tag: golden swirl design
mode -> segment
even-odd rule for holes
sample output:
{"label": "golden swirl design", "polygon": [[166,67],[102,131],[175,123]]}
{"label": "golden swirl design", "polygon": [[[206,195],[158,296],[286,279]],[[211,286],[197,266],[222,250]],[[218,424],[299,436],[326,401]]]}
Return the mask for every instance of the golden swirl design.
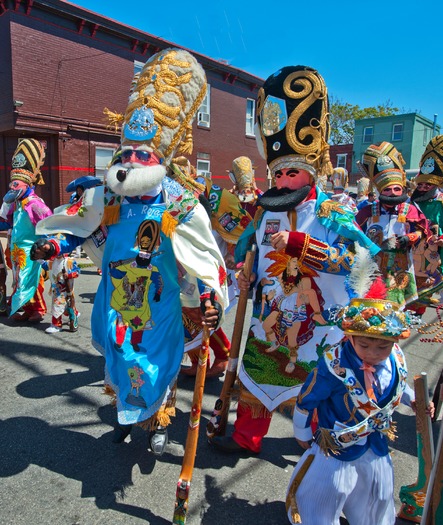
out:
{"label": "golden swirl design", "polygon": [[[327,128],[327,120],[323,116],[327,111],[327,89],[322,79],[314,71],[297,71],[290,74],[285,80],[283,86],[284,91],[287,96],[292,99],[301,99],[300,103],[293,111],[288,119],[286,135],[290,147],[299,154],[309,156],[309,161],[313,163],[319,158],[324,146],[325,142],[324,136]],[[309,125],[299,130],[298,137],[296,128],[299,120],[306,111],[318,100],[322,100],[322,120],[312,119]],[[313,137],[309,144],[304,144],[300,142],[309,136]],[[301,91],[294,91],[291,87],[292,82],[296,86],[302,87]]]}

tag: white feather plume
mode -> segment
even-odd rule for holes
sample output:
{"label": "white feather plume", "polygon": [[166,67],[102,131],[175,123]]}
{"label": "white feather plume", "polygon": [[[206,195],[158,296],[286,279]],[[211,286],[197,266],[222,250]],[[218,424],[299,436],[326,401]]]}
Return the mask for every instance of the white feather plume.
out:
{"label": "white feather plume", "polygon": [[361,246],[357,243],[355,243],[355,251],[356,251],[353,264],[348,279],[348,285],[358,298],[364,298],[374,281],[380,274],[378,266],[376,262],[370,253],[369,250]]}

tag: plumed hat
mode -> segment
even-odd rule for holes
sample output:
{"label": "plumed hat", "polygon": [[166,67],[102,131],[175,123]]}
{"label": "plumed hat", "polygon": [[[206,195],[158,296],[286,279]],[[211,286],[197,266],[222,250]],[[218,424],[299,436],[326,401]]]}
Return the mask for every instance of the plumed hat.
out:
{"label": "plumed hat", "polygon": [[420,170],[415,180],[416,183],[427,183],[434,184],[438,186],[443,186],[443,135],[438,135],[429,142],[419,164]]}
{"label": "plumed hat", "polygon": [[335,316],[335,321],[338,327],[343,330],[346,334],[392,340],[409,337],[410,333],[409,327],[417,321],[409,311],[403,312],[398,304],[392,301],[386,300],[386,286],[381,275],[377,264],[367,249],[355,243],[356,252],[351,270],[346,282],[346,288],[350,298],[348,305],[338,310]]}
{"label": "plumed hat", "polygon": [[403,168],[405,162],[400,152],[389,142],[381,142],[369,146],[363,156],[363,166],[375,186],[380,193],[387,187],[394,184],[398,184],[404,187],[406,186],[406,175]]}
{"label": "plumed hat", "polygon": [[112,125],[122,124],[121,143],[123,148],[128,144],[144,144],[168,165],[175,153],[191,154],[193,149],[192,134],[192,121],[205,96],[207,85],[204,70],[189,52],[179,49],[170,48],[159,52],[151,57],[140,72],[135,75],[131,87],[128,105],[124,116],[113,113],[106,109],[104,111]]}
{"label": "plumed hat", "polygon": [[329,146],[327,142],[329,137],[329,112],[327,89],[323,79],[315,69],[304,66],[288,66],[279,70],[268,78],[263,87],[259,90],[257,104],[257,118],[260,136],[264,151],[264,156],[273,176],[277,170],[292,167],[306,170],[314,176],[333,173],[329,157]]}
{"label": "plumed hat", "polygon": [[31,186],[44,184],[44,182],[40,169],[44,163],[45,157],[45,152],[42,144],[37,139],[25,139],[20,141],[16,149],[12,158],[12,169],[10,175],[11,181],[20,180]]}
{"label": "plumed hat", "polygon": [[256,199],[254,184],[255,183],[254,176],[254,168],[251,159],[245,156],[241,156],[233,160],[232,164],[232,168],[229,172],[229,176],[231,180],[236,186],[237,192],[242,196],[241,201],[246,202]]}

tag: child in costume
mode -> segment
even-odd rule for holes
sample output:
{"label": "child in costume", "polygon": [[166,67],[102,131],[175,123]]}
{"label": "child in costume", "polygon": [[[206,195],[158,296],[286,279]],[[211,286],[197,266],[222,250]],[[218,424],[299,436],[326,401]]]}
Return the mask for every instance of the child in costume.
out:
{"label": "child in costume", "polygon": [[[376,263],[362,249],[358,249],[349,282],[353,291],[357,293],[346,307],[339,309],[335,317],[337,324],[346,334],[346,338],[326,351],[307,379],[297,399],[294,415],[294,432],[298,443],[306,450],[294,470],[288,490],[286,505],[290,522],[306,525],[338,525],[341,513],[345,515],[350,525],[391,525],[395,523],[395,512],[393,494],[393,470],[388,448],[388,439],[396,437],[391,415],[401,402],[414,408],[414,393],[406,383],[407,372],[404,354],[398,344],[399,339],[408,337],[412,318],[408,312],[400,312],[397,304],[380,298],[387,295],[381,278],[373,278],[377,271]],[[316,411],[318,419],[318,427],[313,436],[311,426]],[[432,402],[428,408],[429,415],[433,413]]]}
{"label": "child in costume", "polygon": [[51,324],[44,332],[51,334],[62,331],[63,317],[64,314],[69,317],[69,332],[76,332],[78,328],[78,321],[79,313],[75,306],[74,287],[74,279],[78,277],[80,270],[76,262],[73,258],[66,255],[59,255],[47,263],[49,276],[51,284],[52,305],[51,309],[52,319]]}
{"label": "child in costume", "polygon": [[[115,394],[118,420],[112,440],[119,444],[128,436],[133,425],[138,424],[151,431],[149,443],[153,454],[162,455],[168,441],[167,427],[175,405],[175,385],[184,351],[184,332],[182,320],[182,305],[197,310],[199,321],[214,329],[222,320],[226,293],[226,272],[223,260],[211,233],[207,214],[195,196],[167,176],[167,169],[176,153],[192,153],[192,121],[206,93],[206,77],[203,69],[189,52],[177,49],[165,49],[150,57],[139,76],[134,78],[125,115],[114,114],[116,121],[122,124],[121,144],[107,172],[104,186],[89,188],[76,203],[58,208],[53,219],[40,222],[38,232],[50,235],[59,232],[65,235],[36,243],[33,248],[33,258],[48,259],[60,253],[70,253],[78,243],[103,258],[96,263],[104,270],[93,307],[92,337],[94,346],[105,358],[105,381],[107,392]],[[198,279],[204,283],[205,291],[201,295],[195,283]],[[217,295],[210,303],[214,306],[203,312],[213,291]]]}
{"label": "child in costume", "polygon": [[[40,169],[44,163],[45,157],[45,152],[41,143],[34,139],[24,139],[19,142],[12,158],[12,169],[10,175],[10,189],[4,197],[0,217],[0,230],[11,230],[10,247],[13,280],[10,315],[13,320],[19,322],[40,323],[47,309],[44,297],[44,281],[39,262],[32,260],[30,256],[31,247],[38,238],[35,229],[38,222],[53,213],[41,198],[34,193],[34,186],[44,184]],[[24,313],[18,313],[22,308]]]}

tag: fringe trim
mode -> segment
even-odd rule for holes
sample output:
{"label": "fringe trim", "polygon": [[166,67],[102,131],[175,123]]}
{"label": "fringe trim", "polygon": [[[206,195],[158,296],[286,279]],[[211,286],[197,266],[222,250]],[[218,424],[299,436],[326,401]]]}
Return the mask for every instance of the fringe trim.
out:
{"label": "fringe trim", "polygon": [[192,124],[188,124],[186,128],[184,140],[180,143],[178,150],[179,153],[183,153],[185,155],[191,155],[193,150]]}
{"label": "fringe trim", "polygon": [[116,406],[116,394],[115,392],[110,385],[105,384],[103,390],[103,395],[106,395],[110,397],[111,399],[110,401],[112,406]]}
{"label": "fringe trim", "polygon": [[262,418],[270,418],[272,414],[254,395],[247,390],[243,384],[239,382],[239,399],[238,403],[240,407],[246,408],[251,411],[251,415],[253,419]]}
{"label": "fringe trim", "polygon": [[393,422],[392,421],[390,427],[387,431],[386,434],[387,436],[390,441],[395,441],[397,438],[397,425]]}
{"label": "fringe trim", "polygon": [[166,211],[163,213],[161,227],[162,227],[162,231],[166,236],[170,238],[173,234],[178,223],[178,221],[168,212]]}
{"label": "fringe trim", "polygon": [[330,434],[329,430],[323,428],[319,428],[316,437],[315,441],[320,448],[326,456],[330,456],[331,453],[335,455],[338,454],[339,447],[335,443],[333,439]]}
{"label": "fringe trim", "polygon": [[119,223],[120,211],[120,204],[117,205],[107,206],[104,207],[104,212],[102,220],[101,225],[106,226],[108,226]]}

